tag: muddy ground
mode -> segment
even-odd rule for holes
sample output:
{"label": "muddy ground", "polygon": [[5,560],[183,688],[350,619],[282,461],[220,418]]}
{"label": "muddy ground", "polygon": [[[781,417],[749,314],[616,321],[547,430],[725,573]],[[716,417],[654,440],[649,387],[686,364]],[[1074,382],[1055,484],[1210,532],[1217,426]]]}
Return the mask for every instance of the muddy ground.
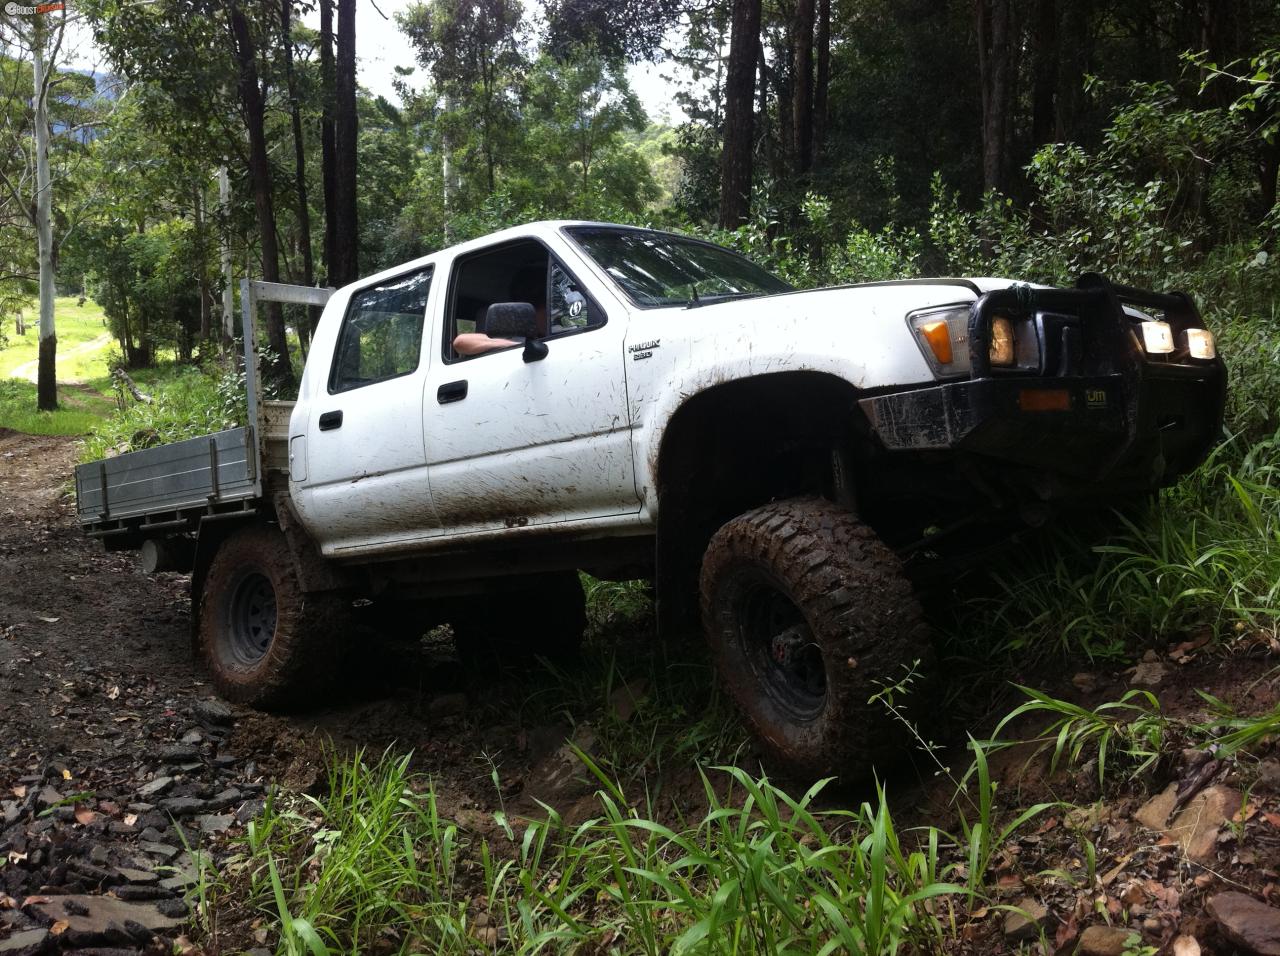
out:
{"label": "muddy ground", "polygon": [[[186,576],[142,574],[132,553],[108,554],[79,531],[67,490],[77,447],[72,439],[25,436],[0,430],[0,952],[165,953],[190,929],[187,904],[203,852],[217,853],[259,810],[268,787],[317,789],[324,746],[413,749],[416,767],[432,774],[444,814],[472,830],[494,835],[492,809],[536,811],[535,799],[551,802],[571,816],[593,791],[558,756],[571,727],[546,716],[555,709],[531,705],[520,675],[465,675],[447,649],[427,643],[396,647],[370,642],[365,662],[341,693],[310,715],[282,719],[218,703],[192,661]],[[1044,932],[1058,952],[1106,942],[1091,926],[1138,932],[1144,945],[1188,956],[1187,936],[1206,953],[1245,952],[1206,908],[1212,895],[1232,888],[1280,904],[1280,764],[1208,766],[1194,753],[1164,761],[1137,786],[1104,792],[1092,781],[1096,766],[1066,777],[1024,772],[1028,753],[1008,753],[998,760],[1003,792],[1024,803],[1047,798],[1095,805],[1086,815],[1054,810],[1005,849],[993,868],[1001,903],[1047,910],[1030,930],[997,906],[974,911],[955,934],[955,945],[973,952],[1013,951]],[[1252,713],[1273,705],[1276,685],[1266,677],[1277,662],[1265,641],[1220,652],[1157,645],[1145,671],[1078,675],[1011,675],[1096,704],[1144,681],[1156,689],[1167,714],[1189,714],[1203,707],[1199,686]],[[952,786],[924,762],[892,783],[900,826],[953,815]],[[1179,784],[1196,787],[1193,848],[1150,797]],[[1040,874],[1051,869],[1082,872],[1085,841],[1096,849],[1098,875],[1085,889]],[[692,773],[667,780],[667,799],[696,813],[702,787]],[[262,944],[247,924],[210,948],[233,953]],[[608,706],[630,710],[625,688]],[[961,716],[976,726],[986,703]],[[943,758],[962,767],[967,759],[959,749]]]}

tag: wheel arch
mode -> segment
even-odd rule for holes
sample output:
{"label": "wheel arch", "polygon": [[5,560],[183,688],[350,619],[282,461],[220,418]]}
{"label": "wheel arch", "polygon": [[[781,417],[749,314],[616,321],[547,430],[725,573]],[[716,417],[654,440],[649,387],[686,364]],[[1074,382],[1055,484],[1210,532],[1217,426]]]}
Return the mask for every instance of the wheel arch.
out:
{"label": "wheel arch", "polygon": [[656,572],[660,630],[672,634],[697,623],[697,572],[708,541],[725,521],[776,498],[815,495],[836,501],[852,509],[856,506],[855,464],[874,443],[870,427],[857,402],[863,393],[843,377],[818,371],[785,371],[736,379],[710,386],[686,398],[666,422],[650,467],[657,496]]}

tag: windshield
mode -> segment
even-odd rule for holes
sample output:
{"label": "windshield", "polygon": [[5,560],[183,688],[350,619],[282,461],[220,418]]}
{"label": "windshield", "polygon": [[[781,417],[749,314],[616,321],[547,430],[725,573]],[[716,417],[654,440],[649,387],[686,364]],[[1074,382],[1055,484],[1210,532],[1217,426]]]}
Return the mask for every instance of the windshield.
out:
{"label": "windshield", "polygon": [[644,230],[597,227],[571,227],[566,230],[637,306],[646,307],[683,305],[743,296],[755,296],[793,291],[791,287],[744,257],[719,246],[670,234]]}

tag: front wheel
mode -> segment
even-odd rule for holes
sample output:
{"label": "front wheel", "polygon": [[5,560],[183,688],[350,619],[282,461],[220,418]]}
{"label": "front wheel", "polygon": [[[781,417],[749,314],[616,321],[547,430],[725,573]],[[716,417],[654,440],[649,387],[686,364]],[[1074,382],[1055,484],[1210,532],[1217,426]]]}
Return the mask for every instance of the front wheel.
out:
{"label": "front wheel", "polygon": [[[789,772],[804,778],[835,776],[849,780],[867,775],[873,762],[900,754],[910,720],[932,657],[923,617],[897,558],[868,527],[837,505],[821,499],[796,499],[763,506],[728,522],[713,536],[703,560],[701,590],[704,627],[724,683],[769,758]],[[897,682],[903,685],[891,695],[896,717],[876,695]]]}
{"label": "front wheel", "polygon": [[337,674],[350,622],[350,601],[339,595],[306,593],[302,590],[284,534],[270,526],[255,526],[236,531],[217,550],[206,578],[199,607],[198,652],[220,696],[228,700],[267,710],[292,709],[317,700],[331,685]]}

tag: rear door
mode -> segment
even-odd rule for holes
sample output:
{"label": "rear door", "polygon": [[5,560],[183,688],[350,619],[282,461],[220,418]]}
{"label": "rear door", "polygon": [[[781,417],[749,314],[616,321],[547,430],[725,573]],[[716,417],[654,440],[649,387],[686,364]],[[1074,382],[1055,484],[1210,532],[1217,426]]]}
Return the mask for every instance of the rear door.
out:
{"label": "rear door", "polygon": [[433,290],[433,268],[429,266],[354,291],[343,318],[326,381],[313,388],[307,434],[307,475],[302,484],[309,525],[323,529],[324,552],[415,538],[440,532],[440,524],[431,498],[421,420],[423,389],[428,370],[424,331]]}
{"label": "rear door", "polygon": [[[624,321],[612,321],[592,292],[566,263],[540,242],[530,239],[502,244],[458,257],[452,266],[442,336],[428,376],[425,401],[426,453],[438,515],[449,535],[577,522],[634,514],[640,509],[634,479],[623,361]],[[521,345],[470,356],[459,355],[451,346],[457,333],[471,331],[490,303],[512,300],[512,294],[530,294],[549,352],[543,360],[525,363]],[[531,269],[546,278],[540,293],[523,293]]]}

